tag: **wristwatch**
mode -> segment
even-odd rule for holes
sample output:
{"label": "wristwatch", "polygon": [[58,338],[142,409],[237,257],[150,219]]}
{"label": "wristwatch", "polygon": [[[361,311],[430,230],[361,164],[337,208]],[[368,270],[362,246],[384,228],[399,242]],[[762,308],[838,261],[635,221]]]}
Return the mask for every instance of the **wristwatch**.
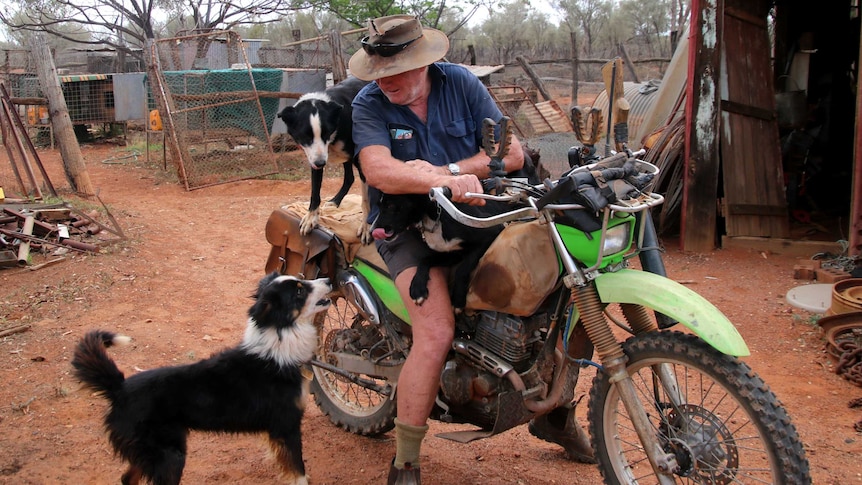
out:
{"label": "wristwatch", "polygon": [[460,174],[461,170],[459,165],[455,163],[448,163],[447,168],[452,175],[456,176]]}

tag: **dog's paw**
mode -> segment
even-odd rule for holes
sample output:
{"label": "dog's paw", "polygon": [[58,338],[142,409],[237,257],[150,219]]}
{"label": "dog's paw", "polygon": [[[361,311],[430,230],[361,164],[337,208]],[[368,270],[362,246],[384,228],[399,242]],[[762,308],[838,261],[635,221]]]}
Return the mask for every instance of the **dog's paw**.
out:
{"label": "dog's paw", "polygon": [[371,244],[374,240],[372,233],[372,225],[365,220],[364,219],[357,231],[357,237],[359,237],[362,244],[365,245]]}
{"label": "dog's paw", "polygon": [[292,485],[307,485],[309,484],[308,480],[306,476],[300,476],[302,477],[298,477],[291,482],[288,482]]}
{"label": "dog's paw", "polygon": [[427,299],[429,294],[427,286],[427,280],[423,283],[414,279],[411,283],[409,290],[409,294],[414,303],[418,306],[421,306]]}
{"label": "dog's paw", "polygon": [[319,222],[319,215],[317,211],[310,211],[302,217],[300,224],[300,233],[303,235],[308,235],[312,230],[318,226]]}
{"label": "dog's paw", "polygon": [[466,306],[468,288],[464,286],[459,284],[455,284],[452,289],[450,293],[450,298],[454,313],[457,315],[463,312],[463,311]]}

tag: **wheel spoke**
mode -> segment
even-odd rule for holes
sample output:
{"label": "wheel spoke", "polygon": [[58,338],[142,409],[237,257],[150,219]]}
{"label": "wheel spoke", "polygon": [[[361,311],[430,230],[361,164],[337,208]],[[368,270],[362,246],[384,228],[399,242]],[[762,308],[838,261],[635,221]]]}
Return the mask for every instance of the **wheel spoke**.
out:
{"label": "wheel spoke", "polygon": [[[808,465],[798,436],[775,398],[762,382],[740,361],[720,354],[695,337],[677,332],[665,332],[631,338],[624,348],[629,359],[627,369],[654,433],[665,452],[675,456],[678,467],[674,472],[676,481],[683,483],[804,483],[807,479]],[[606,375],[600,373],[596,377],[591,393],[590,408],[591,431],[598,450],[597,456],[607,483],[659,483],[617,390],[608,381]],[[785,462],[795,464],[798,475],[788,480]],[[772,446],[771,441],[786,440],[790,446]],[[751,390],[757,389],[756,398]]]}
{"label": "wheel spoke", "polygon": [[[315,366],[313,367],[315,378],[312,384],[312,392],[319,407],[336,424],[356,433],[363,434],[375,434],[392,429],[395,409],[394,402],[387,393],[378,392],[346,377]],[[329,354],[340,353],[377,357],[385,353],[387,349],[377,327],[364,320],[342,295],[336,295],[330,308],[317,322],[320,329],[320,345],[317,359],[336,366],[338,360]],[[381,389],[390,387],[386,380],[366,375],[356,375],[364,382],[372,381]]]}

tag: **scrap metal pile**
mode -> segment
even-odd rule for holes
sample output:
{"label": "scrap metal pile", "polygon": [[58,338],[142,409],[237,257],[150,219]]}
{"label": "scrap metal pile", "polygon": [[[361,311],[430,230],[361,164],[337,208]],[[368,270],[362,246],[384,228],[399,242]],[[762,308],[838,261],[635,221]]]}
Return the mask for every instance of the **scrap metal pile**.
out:
{"label": "scrap metal pile", "polygon": [[[112,226],[99,223],[100,212],[96,210],[85,213],[67,204],[0,204],[0,269],[12,267],[29,267],[33,269],[62,260],[65,254],[72,252],[87,253],[98,253],[104,245],[125,239],[125,235],[105,207],[105,214]],[[56,258],[34,265],[34,259],[36,255],[56,256]]]}

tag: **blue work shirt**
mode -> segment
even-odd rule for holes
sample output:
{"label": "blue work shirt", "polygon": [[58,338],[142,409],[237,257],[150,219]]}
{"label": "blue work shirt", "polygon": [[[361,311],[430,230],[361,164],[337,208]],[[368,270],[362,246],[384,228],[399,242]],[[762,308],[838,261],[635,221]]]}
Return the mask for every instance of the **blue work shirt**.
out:
{"label": "blue work shirt", "polygon": [[[482,126],[485,118],[490,118],[496,122],[501,120],[502,114],[486,88],[477,77],[463,66],[446,63],[433,63],[428,70],[432,85],[428,100],[427,120],[424,124],[408,107],[392,104],[374,81],[360,91],[353,101],[353,137],[356,147],[356,154],[365,147],[379,145],[388,147],[393,157],[403,161],[421,159],[437,166],[444,166],[473,156],[480,151],[482,142]],[[370,222],[376,217],[379,192],[376,188],[369,187],[369,196],[372,208]],[[495,135],[499,137],[499,126]]]}

